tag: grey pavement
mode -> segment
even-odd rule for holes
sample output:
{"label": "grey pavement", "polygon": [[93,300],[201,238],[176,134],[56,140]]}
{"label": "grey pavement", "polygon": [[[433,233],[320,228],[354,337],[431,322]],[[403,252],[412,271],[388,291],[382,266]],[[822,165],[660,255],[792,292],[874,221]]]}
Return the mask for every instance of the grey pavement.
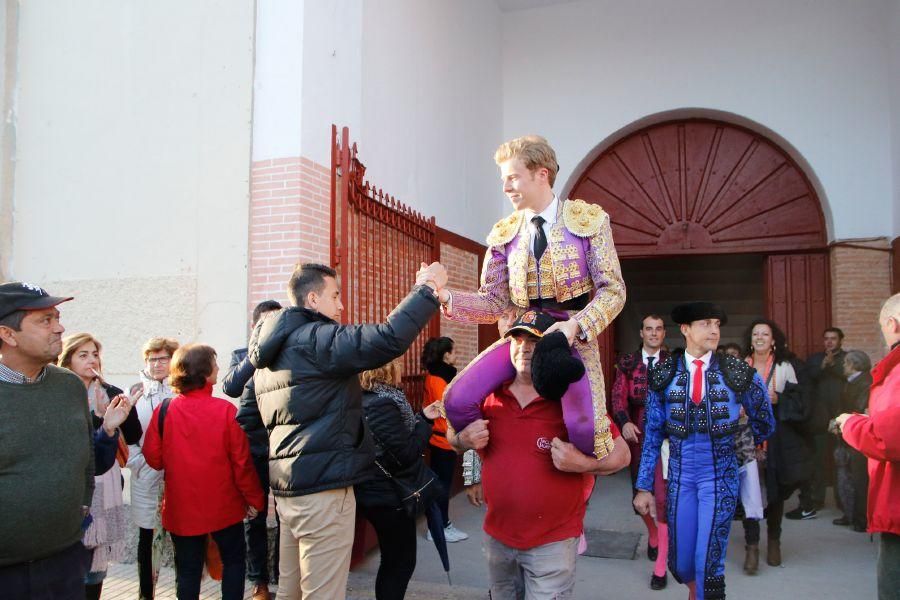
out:
{"label": "grey pavement", "polygon": [[[783,566],[774,568],[765,564],[765,524],[762,525],[761,560],[759,574],[750,578],[741,571],[744,554],[743,531],[740,522],[733,522],[726,567],[727,595],[731,599],[776,600],[810,599],[823,600],[869,599],[876,597],[875,567],[877,543],[872,542],[869,535],[832,525],[832,519],[840,516],[829,498],[829,504],[816,519],[805,521],[785,520],[782,533]],[[482,554],[482,530],[483,510],[469,505],[463,493],[451,500],[451,518],[456,526],[470,534],[469,540],[449,545],[453,588],[447,586],[446,578],[433,545],[424,538],[424,522],[420,526],[417,565],[408,598],[462,599],[485,598],[488,581]],[[604,559],[581,556],[577,568],[576,599],[607,600],[657,600],[687,597],[686,588],[676,583],[670,573],[668,588],[653,592],[649,587],[652,564],[646,557],[646,533],[643,534],[636,560]],[[586,527],[620,531],[644,532],[643,525],[630,508],[631,494],[629,477],[626,471],[611,477],[600,478],[591,499],[586,517]],[[379,559],[376,550],[351,573],[351,597],[369,597],[362,591],[370,587]],[[796,507],[796,498],[786,502],[786,511]]]}

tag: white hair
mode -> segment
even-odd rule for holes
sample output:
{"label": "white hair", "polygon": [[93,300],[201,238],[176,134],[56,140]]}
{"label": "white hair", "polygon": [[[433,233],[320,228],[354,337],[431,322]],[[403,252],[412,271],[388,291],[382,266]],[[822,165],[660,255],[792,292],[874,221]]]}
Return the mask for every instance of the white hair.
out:
{"label": "white hair", "polygon": [[882,307],[880,315],[880,321],[883,322],[892,317],[899,321],[900,321],[900,293],[899,293],[892,296],[885,301]]}

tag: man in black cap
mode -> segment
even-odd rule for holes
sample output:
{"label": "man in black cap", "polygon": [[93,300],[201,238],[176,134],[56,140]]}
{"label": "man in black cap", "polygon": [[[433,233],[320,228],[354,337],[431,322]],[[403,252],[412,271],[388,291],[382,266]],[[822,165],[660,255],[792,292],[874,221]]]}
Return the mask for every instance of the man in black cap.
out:
{"label": "man in black cap", "polygon": [[552,317],[532,310],[522,314],[506,332],[513,378],[484,399],[481,408],[483,416],[449,439],[458,450],[475,448],[483,458],[481,480],[487,511],[484,522],[486,556],[488,563],[491,597],[495,599],[569,597],[574,589],[577,543],[583,529],[586,495],[592,475],[613,473],[628,465],[630,454],[615,425],[610,425],[615,447],[602,461],[585,455],[568,442],[560,400],[568,384],[579,379],[585,370],[572,355],[564,333],[544,334],[555,321]]}
{"label": "man in black cap", "polygon": [[0,523],[0,589],[5,599],[84,599],[85,552],[81,542],[83,522],[91,502],[94,486],[93,433],[85,387],[75,374],[53,365],[62,347],[61,335],[64,331],[56,306],[73,298],[52,296],[38,286],[19,282],[0,284],[0,451],[0,505],[8,511]]}
{"label": "man in black cap", "polygon": [[633,506],[642,514],[655,513],[653,494],[655,470],[663,438],[669,437],[668,485],[666,502],[669,531],[669,567],[677,581],[688,586],[691,600],[725,599],[724,564],[730,525],[738,498],[738,467],[735,451],[735,440],[741,408],[747,413],[757,445],[774,433],[775,423],[766,387],[757,373],[746,363],[730,356],[718,357],[714,354],[720,340],[720,327],[728,320],[722,308],[704,301],[678,305],[672,312],[672,320],[679,325],[686,342],[685,352],[672,355],[651,371],[646,406],[645,435]]}

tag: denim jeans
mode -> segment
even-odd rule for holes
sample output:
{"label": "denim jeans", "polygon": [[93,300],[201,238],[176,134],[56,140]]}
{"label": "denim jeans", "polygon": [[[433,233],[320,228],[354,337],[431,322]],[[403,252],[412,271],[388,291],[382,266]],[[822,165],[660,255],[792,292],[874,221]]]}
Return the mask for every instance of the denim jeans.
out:
{"label": "denim jeans", "polygon": [[[255,584],[270,584],[268,556],[268,541],[267,520],[268,500],[264,508],[255,518],[247,520],[245,525],[248,565],[247,578]],[[267,457],[254,456],[253,460],[264,495],[267,500],[270,489],[268,478],[269,474]],[[278,529],[276,528],[276,541],[274,549],[274,564],[278,566]],[[276,523],[280,520],[276,510]],[[274,580],[277,583],[277,568]]]}

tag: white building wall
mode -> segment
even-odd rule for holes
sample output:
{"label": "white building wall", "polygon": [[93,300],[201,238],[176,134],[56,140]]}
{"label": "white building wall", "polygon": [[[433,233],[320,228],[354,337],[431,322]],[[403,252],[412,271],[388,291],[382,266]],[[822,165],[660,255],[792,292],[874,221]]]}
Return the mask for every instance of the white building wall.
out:
{"label": "white building wall", "polygon": [[697,108],[732,113],[767,128],[789,143],[811,168],[813,180],[820,182],[830,239],[898,235],[893,205],[896,198],[892,181],[890,84],[898,79],[888,56],[887,3],[878,0],[847,3],[837,0],[811,2],[691,0],[677,2],[590,0],[506,13],[503,19],[503,98],[504,138],[535,132],[546,136],[557,150],[561,167],[559,190],[571,187],[574,169],[613,133],[649,115],[667,111]]}
{"label": "white building wall", "polygon": [[364,3],[362,128],[359,137],[364,158],[373,179],[396,197],[427,215],[435,215],[440,226],[482,243],[491,225],[508,210],[492,155],[502,140],[502,116],[501,13],[494,3],[477,0],[446,2],[438,0],[386,0]]}
{"label": "white building wall", "polygon": [[105,342],[105,368],[112,378],[128,382],[141,367],[140,345],[151,335],[173,335],[184,341],[204,341],[218,349],[220,364],[227,365],[229,352],[246,339],[246,273],[254,29],[253,0],[208,0],[200,2],[105,2],[97,0],[74,3],[32,0],[19,4],[18,47],[19,63],[12,277],[46,285],[52,293],[76,294],[77,300],[63,307],[63,321],[70,332],[91,331]]}
{"label": "white building wall", "polygon": [[491,157],[502,139],[500,12],[494,3],[477,0],[444,1],[436,0],[382,0],[375,2],[343,0],[332,2],[306,2],[303,53],[302,118],[302,155],[322,165],[330,165],[330,125],[348,126],[372,181],[422,214],[435,216],[442,227],[477,240],[483,240],[492,223],[503,214],[499,180]]}
{"label": "white building wall", "polygon": [[894,0],[887,0],[889,17],[885,21],[887,32],[889,59],[889,70],[887,79],[891,88],[892,126],[892,148],[893,170],[893,237],[900,237],[900,1]]}
{"label": "white building wall", "polygon": [[301,106],[301,94],[303,75],[304,21],[305,0],[275,0],[256,3],[256,44],[253,101],[253,144],[252,157],[254,161],[300,156],[302,115]]}

